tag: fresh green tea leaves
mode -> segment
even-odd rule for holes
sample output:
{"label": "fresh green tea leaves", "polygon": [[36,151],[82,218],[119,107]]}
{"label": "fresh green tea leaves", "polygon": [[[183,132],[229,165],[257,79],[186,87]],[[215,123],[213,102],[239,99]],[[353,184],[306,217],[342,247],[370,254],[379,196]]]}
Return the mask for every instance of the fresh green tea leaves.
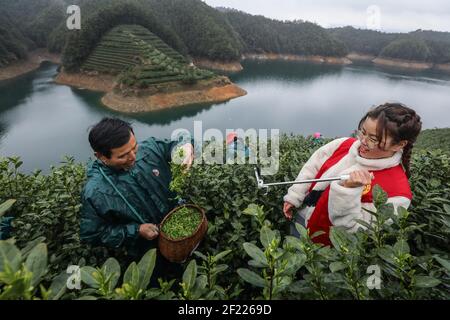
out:
{"label": "fresh green tea leaves", "polygon": [[184,238],[193,235],[198,228],[201,223],[203,218],[201,214],[198,210],[188,207],[182,207],[182,208],[174,212],[164,223],[161,228],[162,232],[166,235],[173,240]]}

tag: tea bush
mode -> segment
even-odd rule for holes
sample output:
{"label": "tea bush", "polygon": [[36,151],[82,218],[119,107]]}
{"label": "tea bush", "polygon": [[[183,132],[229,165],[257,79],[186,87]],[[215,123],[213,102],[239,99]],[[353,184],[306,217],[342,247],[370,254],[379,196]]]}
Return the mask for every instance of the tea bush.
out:
{"label": "tea bush", "polygon": [[48,247],[50,266],[49,277],[53,277],[70,264],[78,264],[81,258],[92,264],[102,263],[111,255],[120,255],[120,252],[113,252],[104,248],[93,248],[80,242],[79,233],[79,213],[81,205],[80,199],[82,186],[85,180],[85,166],[81,164],[76,164],[72,158],[66,158],[60,167],[53,167],[49,175],[42,175],[40,171],[27,175],[20,172],[21,161],[17,156],[0,160],[0,203],[9,199],[17,200],[7,216],[13,217],[12,224],[13,230],[11,235],[15,238],[18,246],[23,248],[29,241],[43,236]]}
{"label": "tea bush", "polygon": [[[79,242],[79,197],[85,178],[85,167],[69,158],[58,168],[53,168],[47,177],[38,172],[28,175],[19,172],[21,161],[15,157],[0,160],[0,204],[10,199],[17,200],[5,216],[14,217],[12,235],[18,247],[34,247],[36,241],[46,241],[49,259],[48,272],[40,274],[44,290],[71,264],[82,265],[83,290],[63,293],[60,298],[141,299],[367,299],[449,299],[450,168],[449,155],[439,150],[419,150],[413,154],[411,184],[414,196],[410,210],[399,210],[398,216],[393,215],[393,208],[386,204],[383,190],[374,189],[377,223],[363,232],[348,234],[336,228],[331,231],[332,248],[314,244],[304,228],[297,226],[301,239],[289,235],[289,223],[283,218],[282,207],[285,187],[272,188],[267,195],[257,189],[253,165],[194,165],[180,190],[182,198],[205,209],[209,223],[208,233],[192,260],[187,263],[183,278],[160,282],[159,288],[146,289],[146,276],[139,273],[139,263],[148,263],[153,259],[150,252],[143,258],[147,261],[124,266],[121,252],[111,252],[103,248],[92,248]],[[318,147],[327,142],[299,136],[284,136],[280,140],[280,168],[276,174],[264,179],[272,181],[294,180],[303,164]],[[31,289],[22,298],[46,298],[46,291]],[[3,280],[0,269],[0,292],[4,292],[9,284]],[[121,270],[125,270],[121,287],[117,287]],[[394,222],[388,225],[382,222],[390,219]],[[380,279],[373,275],[379,273]]]}

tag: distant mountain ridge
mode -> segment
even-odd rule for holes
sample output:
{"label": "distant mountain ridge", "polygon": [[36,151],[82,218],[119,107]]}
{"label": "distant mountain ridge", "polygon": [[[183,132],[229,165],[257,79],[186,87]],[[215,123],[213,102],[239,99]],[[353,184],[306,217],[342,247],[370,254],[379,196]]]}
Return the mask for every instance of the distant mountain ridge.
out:
{"label": "distant mountain ridge", "polygon": [[[47,48],[52,52],[64,53],[63,63],[70,68],[79,68],[100,39],[108,30],[123,23],[142,24],[168,44],[188,59],[199,58],[221,61],[238,61],[244,53],[269,53],[299,55],[315,55],[337,57],[343,57],[352,52],[366,54],[378,57],[437,63],[450,63],[450,33],[421,30],[408,33],[386,33],[349,27],[325,29],[314,23],[303,21],[280,21],[250,14],[229,8],[213,8],[198,0],[16,0],[0,0],[0,7],[2,11],[0,18],[0,67],[8,65],[12,62],[26,58],[28,52],[36,48]],[[80,5],[82,13],[82,31],[68,31],[66,27],[66,7],[71,4]]]}
{"label": "distant mountain ridge", "polygon": [[418,30],[407,33],[385,33],[377,31],[361,29],[351,27],[338,28],[328,29],[333,36],[345,43],[348,51],[389,58],[438,63],[450,63],[450,32],[442,32]]}

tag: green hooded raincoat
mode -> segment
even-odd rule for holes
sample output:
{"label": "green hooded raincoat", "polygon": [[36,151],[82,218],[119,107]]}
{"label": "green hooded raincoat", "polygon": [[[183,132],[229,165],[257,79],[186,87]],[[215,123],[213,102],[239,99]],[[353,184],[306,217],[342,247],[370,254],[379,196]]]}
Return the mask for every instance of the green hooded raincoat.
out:
{"label": "green hooded raincoat", "polygon": [[139,226],[142,222],[133,213],[125,202],[102,174],[100,168],[133,207],[146,223],[160,224],[163,219],[176,205],[175,194],[168,189],[171,179],[170,163],[172,150],[176,145],[177,141],[158,140],[153,137],[139,144],[135,166],[128,171],[111,169],[98,160],[93,161],[87,172],[87,181],[82,194],[82,200],[80,234],[81,239],[96,246],[103,246],[113,248],[126,248],[130,256],[138,256],[143,254],[152,247],[156,247],[156,240],[150,241],[139,236]]}

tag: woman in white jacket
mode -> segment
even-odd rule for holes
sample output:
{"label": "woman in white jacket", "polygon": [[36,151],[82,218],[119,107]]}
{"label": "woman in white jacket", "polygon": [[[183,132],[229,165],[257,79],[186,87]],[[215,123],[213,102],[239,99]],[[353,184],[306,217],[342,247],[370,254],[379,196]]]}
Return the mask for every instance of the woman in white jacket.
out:
{"label": "woman in white jacket", "polygon": [[411,152],[422,125],[421,120],[415,111],[401,104],[393,103],[386,103],[371,110],[362,118],[359,124],[357,134],[358,139],[350,138],[343,138],[337,139],[319,148],[305,164],[298,175],[297,180],[332,177],[350,174],[350,179],[343,181],[324,182],[313,184],[296,184],[289,188],[287,193],[284,197],[284,204],[283,211],[286,218],[291,220],[294,208],[302,207],[297,216],[296,221],[307,227],[312,234],[318,231],[326,232],[313,240],[327,245],[331,244],[328,235],[330,226],[341,226],[351,233],[364,227],[356,221],[361,220],[371,223],[374,216],[362,209],[375,210],[372,201],[372,187],[378,184],[388,193],[388,202],[393,204],[394,208],[401,206],[406,208],[410,205],[412,196],[408,181]]}

